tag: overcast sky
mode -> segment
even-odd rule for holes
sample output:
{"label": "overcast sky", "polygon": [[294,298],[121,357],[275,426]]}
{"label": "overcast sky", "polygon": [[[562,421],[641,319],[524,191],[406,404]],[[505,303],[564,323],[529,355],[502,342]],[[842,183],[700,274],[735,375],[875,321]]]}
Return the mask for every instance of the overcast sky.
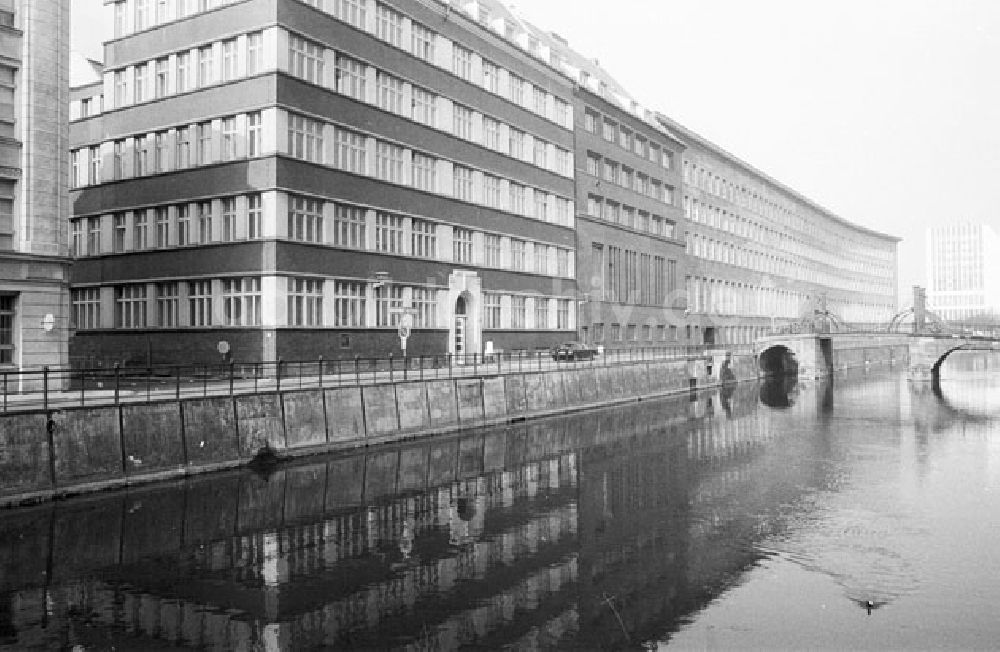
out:
{"label": "overcast sky", "polygon": [[[1000,230],[1000,216],[996,204],[1000,180],[1000,0],[616,0],[518,0],[516,10],[539,27],[560,33],[577,51],[596,59],[644,105],[662,112],[773,177],[848,220],[899,237],[901,304],[909,305],[910,285],[924,285],[924,228],[935,223],[951,221],[983,222]],[[101,0],[74,0],[74,48],[99,56]]]}

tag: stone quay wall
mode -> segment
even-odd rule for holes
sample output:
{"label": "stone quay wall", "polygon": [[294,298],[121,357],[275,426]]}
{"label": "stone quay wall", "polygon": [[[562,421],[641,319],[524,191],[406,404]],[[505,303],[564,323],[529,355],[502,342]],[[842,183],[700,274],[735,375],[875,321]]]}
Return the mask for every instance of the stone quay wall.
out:
{"label": "stone quay wall", "polygon": [[[272,391],[245,395],[174,399],[148,402],[0,415],[0,506],[8,506],[251,464],[265,448],[278,457],[291,457],[362,447],[638,400],[717,384],[718,370],[702,361],[679,360],[626,363],[610,366],[563,365],[553,370],[443,379],[403,381],[349,387]],[[732,356],[738,381],[758,377],[752,356]]]}

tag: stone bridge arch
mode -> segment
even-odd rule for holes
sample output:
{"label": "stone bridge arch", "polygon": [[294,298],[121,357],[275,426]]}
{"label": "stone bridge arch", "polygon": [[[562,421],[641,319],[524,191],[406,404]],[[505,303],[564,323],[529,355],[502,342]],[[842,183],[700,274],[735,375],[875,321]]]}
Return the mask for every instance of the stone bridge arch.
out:
{"label": "stone bridge arch", "polygon": [[832,372],[832,343],[831,336],[820,336],[810,334],[789,334],[764,338],[755,343],[755,356],[760,370],[764,376],[789,375],[796,375],[800,377],[816,378],[828,375]]}
{"label": "stone bridge arch", "polygon": [[909,345],[910,364],[909,369],[909,379],[915,381],[938,383],[941,365],[951,353],[958,350],[971,351],[989,351],[1000,352],[1000,341],[986,338],[979,339],[950,336],[916,336],[911,338]]}

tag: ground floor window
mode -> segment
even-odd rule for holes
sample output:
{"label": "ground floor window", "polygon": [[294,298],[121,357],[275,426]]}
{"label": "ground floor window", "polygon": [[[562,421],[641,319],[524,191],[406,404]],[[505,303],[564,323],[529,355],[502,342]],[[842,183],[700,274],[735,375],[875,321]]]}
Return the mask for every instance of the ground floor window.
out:
{"label": "ground floor window", "polygon": [[14,331],[15,303],[16,299],[15,295],[0,295],[0,364],[12,364],[14,359]]}

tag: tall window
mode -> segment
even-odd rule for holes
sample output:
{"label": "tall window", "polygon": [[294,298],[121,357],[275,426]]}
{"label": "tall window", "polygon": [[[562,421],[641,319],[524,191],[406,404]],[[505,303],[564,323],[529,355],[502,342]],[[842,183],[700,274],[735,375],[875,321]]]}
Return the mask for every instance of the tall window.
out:
{"label": "tall window", "polygon": [[151,0],[135,0],[134,7],[134,31],[138,32],[145,29],[151,25],[151,18],[149,2]]}
{"label": "tall window", "polygon": [[432,157],[417,152],[413,152],[412,157],[412,185],[416,188],[432,192],[436,190],[436,160]]}
{"label": "tall window", "polygon": [[540,274],[548,274],[548,247],[539,243],[535,243],[533,247],[534,271]]}
{"label": "tall window", "polygon": [[146,209],[136,210],[133,214],[133,250],[143,250],[148,248],[149,242],[148,236],[149,230],[148,216]]}
{"label": "tall window", "polygon": [[483,116],[483,145],[495,151],[500,151],[500,139],[499,122],[491,117]]}
{"label": "tall window", "polygon": [[403,19],[402,15],[390,8],[380,3],[376,4],[376,19],[375,32],[377,37],[385,41],[398,48],[402,48],[402,27]]}
{"label": "tall window", "polygon": [[83,230],[85,221],[81,219],[71,221],[71,255],[75,257],[86,255],[85,243]]}
{"label": "tall window", "polygon": [[380,212],[376,214],[376,230],[375,234],[376,238],[375,246],[377,251],[399,254],[404,253],[403,248],[403,217],[386,213]]}
{"label": "tall window", "polygon": [[501,302],[501,298],[499,294],[495,293],[483,293],[483,328],[492,329],[500,328]]}
{"label": "tall window", "polygon": [[247,34],[247,50],[246,73],[249,77],[263,71],[263,38],[261,32],[255,32]]}
{"label": "tall window", "polygon": [[212,141],[213,131],[211,122],[204,122],[197,125],[198,135],[197,146],[198,164],[207,164],[212,162]]}
{"label": "tall window", "polygon": [[169,65],[169,60],[165,58],[156,59],[155,66],[155,97],[160,98],[165,97],[169,92],[169,75],[168,71]]}
{"label": "tall window", "polygon": [[202,87],[212,84],[214,81],[214,59],[212,46],[209,45],[198,49],[198,84]]}
{"label": "tall window", "polygon": [[453,261],[459,263],[464,263],[468,264],[472,263],[473,243],[473,233],[471,230],[458,227],[453,227]]}
{"label": "tall window", "polygon": [[[73,324],[78,329],[95,329],[101,327],[101,311],[100,288],[92,287],[72,290],[71,300]],[[0,297],[0,330],[2,330],[2,305],[3,297]],[[2,353],[0,353],[0,362],[3,362]]]}
{"label": "tall window", "polygon": [[182,93],[188,91],[188,76],[190,73],[190,52],[177,53],[176,60],[175,93]]}
{"label": "tall window", "polygon": [[134,103],[139,103],[146,100],[147,71],[148,65],[144,63],[135,66],[134,71]]}
{"label": "tall window", "polygon": [[376,175],[379,179],[395,183],[402,183],[404,180],[404,147],[381,141],[378,141],[376,147]]}
{"label": "tall window", "polygon": [[90,217],[87,221],[87,226],[88,230],[87,237],[87,250],[89,255],[96,255],[101,253],[101,224],[100,217]]}
{"label": "tall window", "polygon": [[213,241],[213,226],[212,205],[211,201],[198,202],[198,215],[199,243],[207,243]]}
{"label": "tall window", "polygon": [[365,135],[344,129],[338,128],[336,132],[336,167],[344,170],[361,174],[366,173],[366,162]]}
{"label": "tall window", "polygon": [[511,238],[511,267],[512,269],[521,271],[526,269],[526,242],[523,240]]}
{"label": "tall window", "polygon": [[222,160],[232,160],[236,158],[237,152],[237,133],[236,118],[232,116],[222,119],[221,130],[221,136],[222,140],[221,145],[222,153],[221,151]]}
{"label": "tall window", "polygon": [[566,330],[570,328],[570,309],[569,311],[570,304],[570,300],[566,299],[557,299],[557,329]]}
{"label": "tall window", "polygon": [[547,195],[536,188],[533,192],[534,214],[535,218],[544,221],[549,220]]}
{"label": "tall window", "polygon": [[125,175],[125,141],[121,140],[114,141],[113,160],[114,179],[122,179]]}
{"label": "tall window", "polygon": [[146,290],[145,284],[131,284],[115,287],[114,291],[115,319],[115,326],[119,328],[143,328],[147,326]]}
{"label": "tall window", "polygon": [[126,102],[127,84],[124,70],[119,70],[114,72],[114,95],[115,107],[120,107],[124,106]]}
{"label": "tall window", "polygon": [[411,220],[411,255],[415,257],[432,258],[436,258],[436,224],[428,221],[415,218]]}
{"label": "tall window", "polygon": [[434,47],[435,33],[421,24],[414,21],[411,28],[411,42],[413,55],[428,62],[434,62]]}
{"label": "tall window", "polygon": [[473,135],[472,126],[472,118],[473,114],[472,110],[456,103],[453,108],[453,134],[461,139],[472,140]]}
{"label": "tall window", "polygon": [[424,288],[414,287],[412,290],[412,297],[411,304],[414,310],[414,317],[413,326],[420,328],[434,328],[437,324],[437,311],[436,290],[429,288]]}
{"label": "tall window", "polygon": [[289,326],[322,326],[323,322],[323,281],[319,279],[297,278],[287,278],[287,317]]}
{"label": "tall window", "polygon": [[15,295],[5,294],[0,296],[0,364],[9,365],[14,362],[15,342],[14,325],[16,313],[15,311],[16,299]]}
{"label": "tall window", "polygon": [[156,293],[157,325],[161,327],[175,327],[178,325],[179,299],[177,282],[164,282],[156,284]]}
{"label": "tall window", "polygon": [[473,201],[473,169],[455,164],[453,172],[453,196],[457,199],[469,201]]}
{"label": "tall window", "polygon": [[546,115],[546,101],[547,95],[543,88],[533,87],[532,96],[532,110],[536,113],[543,116]]}
{"label": "tall window", "polygon": [[259,157],[262,153],[262,115],[260,111],[247,113],[246,119],[247,137],[247,157]]}
{"label": "tall window", "polygon": [[486,234],[484,238],[484,247],[485,255],[484,266],[491,267],[495,268],[500,267],[501,239],[499,235],[493,234]]}
{"label": "tall window", "polygon": [[483,85],[485,89],[495,94],[499,94],[499,71],[497,65],[490,61],[484,59],[482,63]]}
{"label": "tall window", "polygon": [[358,249],[365,249],[365,233],[366,229],[365,210],[357,207],[337,204],[334,215],[334,245]]}
{"label": "tall window", "polygon": [[157,132],[154,137],[154,151],[153,162],[155,172],[163,172],[168,170],[168,166],[167,145],[168,145],[167,132]]}
{"label": "tall window", "polygon": [[365,29],[366,19],[366,0],[332,0],[328,5],[332,4],[332,12],[335,17],[360,29]]}
{"label": "tall window", "polygon": [[412,116],[414,120],[423,124],[431,126],[436,126],[436,95],[420,87],[412,86]]}
{"label": "tall window", "polygon": [[236,240],[237,228],[236,229],[237,222],[236,197],[226,197],[221,200],[222,224],[222,241],[230,242]]}
{"label": "tall window", "polygon": [[222,81],[231,81],[237,77],[237,43],[236,39],[228,39],[221,42],[222,70]]}
{"label": "tall window", "polygon": [[335,281],[335,304],[334,325],[342,327],[363,327],[365,323],[365,284],[360,282],[344,281]]}
{"label": "tall window", "polygon": [[169,244],[169,213],[167,207],[159,207],[155,209],[155,224],[156,246],[159,248],[167,247]]}
{"label": "tall window", "polygon": [[403,105],[403,94],[404,84],[402,80],[379,70],[376,80],[377,94],[376,100],[379,107],[387,111],[401,115],[404,114]]}
{"label": "tall window", "polygon": [[191,166],[191,136],[190,134],[191,128],[186,126],[177,128],[175,136],[175,169],[183,169]]}
{"label": "tall window", "polygon": [[502,204],[500,186],[500,179],[493,175],[484,173],[483,178],[483,188],[484,192],[483,203],[491,208],[502,209]]}
{"label": "tall window", "polygon": [[524,329],[526,326],[526,298],[523,296],[516,295],[512,297],[511,308],[511,328],[520,329]]}
{"label": "tall window", "polygon": [[258,193],[247,195],[247,239],[258,239],[262,237],[262,221],[263,217],[262,202],[262,196]]}
{"label": "tall window", "polygon": [[125,213],[115,213],[113,216],[113,251],[116,253],[124,252],[126,248],[127,222]]}
{"label": "tall window", "polygon": [[187,204],[182,204],[177,206],[177,245],[182,246],[191,244],[191,228],[190,209]]}
{"label": "tall window", "polygon": [[318,163],[323,163],[323,124],[319,121],[289,112],[288,117],[288,151],[291,156]]}
{"label": "tall window", "polygon": [[233,326],[253,326],[261,324],[261,282],[259,277],[242,277],[244,278],[222,279],[222,293],[224,325]]}
{"label": "tall window", "polygon": [[458,76],[472,82],[472,51],[457,44],[453,44],[453,50],[452,71]]}
{"label": "tall window", "polygon": [[338,54],[336,60],[337,92],[360,101],[366,101],[366,87],[365,64],[346,56]]}
{"label": "tall window", "polygon": [[188,282],[189,326],[210,326],[213,324],[212,293],[212,282],[209,280],[200,280]]}
{"label": "tall window", "polygon": [[389,284],[385,284],[375,289],[376,313],[376,326],[396,326],[399,322],[400,312],[403,306],[403,286]]}
{"label": "tall window", "polygon": [[289,74],[316,84],[322,84],[324,68],[323,57],[323,46],[294,34],[288,34],[289,52]]}
{"label": "tall window", "polygon": [[133,152],[133,172],[134,176],[142,176],[148,174],[150,169],[149,165],[150,161],[147,139],[144,135],[132,138]]}
{"label": "tall window", "polygon": [[509,193],[508,210],[519,215],[524,215],[526,210],[526,201],[525,203],[526,190],[525,186],[510,181],[509,186]]}
{"label": "tall window", "polygon": [[525,133],[515,128],[511,127],[509,130],[509,147],[508,151],[511,156],[520,159],[524,159],[524,153]]}
{"label": "tall window", "polygon": [[308,242],[322,242],[323,228],[322,201],[309,198],[293,196],[289,200],[288,233],[291,239]]}
{"label": "tall window", "polygon": [[550,299],[541,297],[537,297],[535,300],[535,308],[534,312],[535,328],[540,329],[547,329],[550,327],[549,322]]}
{"label": "tall window", "polygon": [[511,74],[509,77],[509,99],[514,103],[518,105],[524,105],[525,80],[515,75]]}

